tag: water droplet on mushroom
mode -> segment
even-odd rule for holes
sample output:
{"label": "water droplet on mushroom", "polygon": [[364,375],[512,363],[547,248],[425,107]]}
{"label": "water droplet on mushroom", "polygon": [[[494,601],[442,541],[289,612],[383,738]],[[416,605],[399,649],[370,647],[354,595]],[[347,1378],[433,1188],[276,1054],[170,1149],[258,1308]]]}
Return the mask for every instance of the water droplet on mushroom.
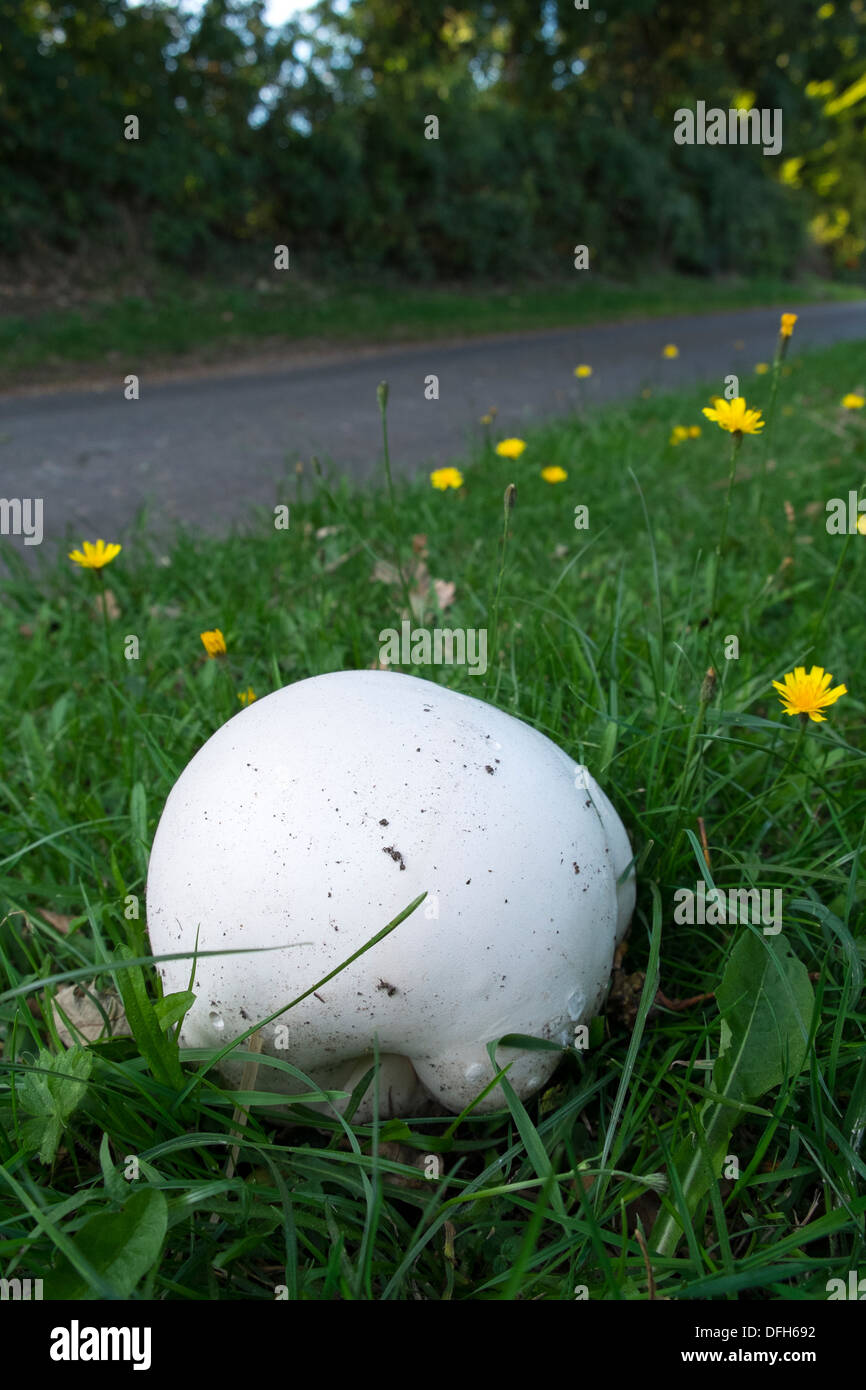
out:
{"label": "water droplet on mushroom", "polygon": [[475,1063],[467,1067],[464,1073],[465,1080],[472,1082],[480,1081],[484,1075],[484,1069],[483,1064]]}
{"label": "water droplet on mushroom", "polygon": [[216,1031],[222,1031],[225,1025],[224,1020],[220,1014],[215,1011],[211,1011],[209,1015],[209,1020],[211,1024]]}

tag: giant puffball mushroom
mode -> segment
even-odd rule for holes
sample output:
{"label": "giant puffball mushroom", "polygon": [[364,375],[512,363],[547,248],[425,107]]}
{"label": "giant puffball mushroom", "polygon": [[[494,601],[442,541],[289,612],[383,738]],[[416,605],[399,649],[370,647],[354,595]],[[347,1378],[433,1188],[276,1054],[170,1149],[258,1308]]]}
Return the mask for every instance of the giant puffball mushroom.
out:
{"label": "giant puffball mushroom", "polygon": [[[255,946],[287,949],[198,958],[194,974],[195,1001],[182,1027],[182,1046],[219,1048],[292,1001],[360,948],[422,893],[428,897],[390,933],[328,983],[261,1030],[262,1054],[288,1061],[324,1088],[350,1092],[371,1064],[378,1036],[380,1116],[407,1115],[429,1096],[454,1113],[471,1103],[494,1077],[487,1044],[515,1032],[571,1045],[577,1024],[590,1020],[602,1002],[616,945],[626,932],[635,901],[632,850],[619,816],[590,774],[541,733],[499,709],[426,680],[391,672],[363,670],[332,673],[300,681],[249,705],[218,730],[191,760],[169,795],[154,840],[147,881],[147,925],[154,955],[195,950],[214,952]],[[518,1096],[525,1099],[545,1083],[560,1059],[557,1051],[500,1048],[496,1054]],[[263,1064],[257,1084],[268,1091],[297,1095],[304,1087],[285,1070]],[[189,986],[189,959],[159,965],[167,993]],[[227,1058],[222,1067],[229,1085],[239,1085],[243,1062]],[[476,1107],[484,1113],[505,1104],[499,1084]],[[372,1087],[355,1116],[362,1121],[372,1114]]]}

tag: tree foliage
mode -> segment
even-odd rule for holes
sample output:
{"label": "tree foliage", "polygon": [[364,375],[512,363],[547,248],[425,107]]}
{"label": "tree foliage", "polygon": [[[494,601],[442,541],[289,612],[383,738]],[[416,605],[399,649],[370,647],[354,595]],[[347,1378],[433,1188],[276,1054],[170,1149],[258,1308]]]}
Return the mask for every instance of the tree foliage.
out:
{"label": "tree foliage", "polygon": [[[866,76],[864,0],[836,6],[808,0],[740,0],[722,7],[703,0],[627,0],[580,10],[566,0],[493,0],[464,7],[438,0],[324,0],[276,32],[264,22],[265,0],[210,0],[194,15],[169,2],[128,8],[124,0],[0,0],[0,250],[13,254],[38,246],[112,243],[187,265],[203,264],[220,244],[288,245],[298,256],[367,268],[393,268],[417,277],[505,274],[569,268],[574,244],[588,244],[593,264],[614,272],[641,262],[698,271],[786,272],[796,265],[807,231],[840,264],[856,268],[866,245]],[[748,146],[676,146],[673,113],[701,99],[711,106],[745,105],[783,110],[784,150],[776,159]],[[125,139],[125,120],[138,117],[139,139]],[[439,120],[439,139],[424,138],[431,114]]]}

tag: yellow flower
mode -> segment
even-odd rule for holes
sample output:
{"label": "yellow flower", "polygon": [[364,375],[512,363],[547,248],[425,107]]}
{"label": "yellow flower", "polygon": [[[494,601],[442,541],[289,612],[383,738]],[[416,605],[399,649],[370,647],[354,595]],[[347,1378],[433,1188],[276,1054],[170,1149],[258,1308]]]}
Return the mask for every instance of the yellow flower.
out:
{"label": "yellow flower", "polygon": [[844,408],[849,409],[862,409],[866,404],[866,398],[860,394],[854,393],[848,393],[843,398],[841,403]]}
{"label": "yellow flower", "polygon": [[835,702],[848,691],[844,684],[828,690],[833,677],[822,668],[813,666],[807,676],[804,667],[795,668],[794,672],[785,675],[783,684],[773,680],[772,685],[780,692],[780,697],[786,715],[807,714],[813,722],[824,722],[825,718],[819,711]]}
{"label": "yellow flower", "polygon": [[866,536],[866,513],[858,515],[857,525],[857,529],[860,534]]}
{"label": "yellow flower", "polygon": [[226,646],[224,637],[220,629],[202,632],[200,636],[209,657],[213,658],[226,653]]}
{"label": "yellow flower", "polygon": [[669,444],[676,445],[688,439],[701,437],[701,428],[698,426],[685,426],[677,425],[672,428],[672,432],[669,439]]}
{"label": "yellow flower", "polygon": [[781,315],[780,328],[780,333],[783,338],[791,338],[793,330],[799,316],[793,313],[784,313]]}
{"label": "yellow flower", "polygon": [[761,375],[766,374],[770,369],[769,364],[764,362],[760,362],[756,364],[754,369],[756,374]]}
{"label": "yellow flower", "polygon": [[663,356],[669,359],[673,359],[679,357],[679,350],[677,346],[673,344],[667,344],[663,349]]}
{"label": "yellow flower", "polygon": [[591,376],[593,370],[590,365],[580,364],[574,370],[574,375],[579,378],[586,378]]}
{"label": "yellow flower", "polygon": [[457,468],[451,467],[446,467],[434,471],[430,476],[433,487],[439,490],[445,490],[449,488],[460,488],[463,483],[463,476]]}
{"label": "yellow flower", "polygon": [[492,415],[488,413],[480,417],[479,423],[484,425],[488,425],[492,424],[493,419]]}
{"label": "yellow flower", "polygon": [[759,410],[747,409],[745,398],[737,397],[730,401],[718,399],[714,408],[703,407],[703,414],[709,419],[716,422],[720,428],[733,434],[757,434],[765,425]]}
{"label": "yellow flower", "polygon": [[518,459],[526,447],[525,442],[518,438],[508,438],[499,442],[496,447],[496,453],[500,456],[511,459]]}
{"label": "yellow flower", "polygon": [[95,544],[88,541],[83,541],[83,552],[77,549],[69,554],[69,558],[82,567],[94,569],[100,569],[112,561],[120,552],[122,548],[120,544],[112,543],[107,544],[100,538]]}
{"label": "yellow flower", "polygon": [[256,700],[256,696],[253,689],[250,685],[246,691],[239,692],[237,697],[241,704],[245,706]]}
{"label": "yellow flower", "polygon": [[547,482],[553,484],[563,481],[567,479],[567,474],[560,466],[548,466],[541,470],[541,477]]}

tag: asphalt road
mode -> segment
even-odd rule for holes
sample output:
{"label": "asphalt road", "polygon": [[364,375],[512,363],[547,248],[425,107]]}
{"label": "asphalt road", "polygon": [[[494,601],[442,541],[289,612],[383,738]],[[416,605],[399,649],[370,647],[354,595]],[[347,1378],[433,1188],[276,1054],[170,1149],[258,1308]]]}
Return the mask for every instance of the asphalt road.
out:
{"label": "asphalt road", "polygon": [[[631,396],[646,385],[655,388],[718,379],[772,357],[781,309],[799,312],[793,351],[866,337],[866,303],[838,303],[608,324],[449,343],[372,350],[299,360],[159,382],[142,377],[139,401],[124,400],[123,378],[136,364],[120,369],[116,387],[0,396],[0,498],[43,498],[44,535],[120,539],[141,504],[149,502],[152,527],[181,519],[207,530],[222,531],[243,518],[251,503],[274,504],[281,478],[314,453],[357,481],[381,474],[381,434],[375,387],[384,378],[390,383],[389,436],[394,473],[416,473],[460,457],[482,414],[495,404],[499,434],[519,434],[537,419],[571,413],[579,390],[587,403]],[[439,377],[439,400],[425,400],[425,376]],[[572,369],[581,361],[593,365],[593,377],[578,383]],[[664,359],[661,348],[672,341],[681,349],[678,359]],[[866,373],[866,356],[860,348],[855,375],[861,383]],[[0,536],[0,545],[22,545],[21,539]]]}

